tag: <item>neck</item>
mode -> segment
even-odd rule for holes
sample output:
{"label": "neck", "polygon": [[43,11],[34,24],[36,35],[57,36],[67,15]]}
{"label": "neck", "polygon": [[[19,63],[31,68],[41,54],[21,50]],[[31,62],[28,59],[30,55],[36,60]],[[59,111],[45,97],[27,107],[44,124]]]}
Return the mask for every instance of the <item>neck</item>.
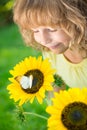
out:
{"label": "neck", "polygon": [[[69,49],[65,52],[63,53],[65,54],[63,54],[67,60],[71,62],[76,64],[81,62],[84,58],[81,54],[79,50],[77,49],[72,49],[74,50]],[[84,50],[84,54],[86,58],[86,52]]]}

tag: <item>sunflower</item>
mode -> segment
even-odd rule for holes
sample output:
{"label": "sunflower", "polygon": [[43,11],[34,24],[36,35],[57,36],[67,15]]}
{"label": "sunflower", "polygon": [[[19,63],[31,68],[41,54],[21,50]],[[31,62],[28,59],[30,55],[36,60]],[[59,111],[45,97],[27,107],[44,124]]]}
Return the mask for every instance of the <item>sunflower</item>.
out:
{"label": "sunflower", "polygon": [[50,63],[48,59],[42,60],[42,58],[40,55],[36,60],[36,57],[31,57],[31,56],[27,58],[26,58],[15,66],[10,72],[13,77],[9,79],[11,82],[12,83],[8,85],[7,88],[8,89],[10,94],[11,94],[10,98],[13,98],[15,102],[19,101],[19,104],[20,106],[24,103],[29,100],[32,103],[35,97],[36,97],[39,103],[42,103],[43,99],[44,97],[45,99],[45,91],[50,91],[54,89],[52,88],[51,84],[54,80],[53,76],[54,72],[54,69],[52,69]]}
{"label": "sunflower", "polygon": [[56,129],[61,130],[87,130],[87,88],[80,89],[78,88],[70,88],[68,91],[64,90],[65,91],[60,91],[60,93],[54,93],[54,97],[52,99],[53,103],[52,105],[47,107],[46,111],[51,115],[48,119],[48,130],[58,130]]}

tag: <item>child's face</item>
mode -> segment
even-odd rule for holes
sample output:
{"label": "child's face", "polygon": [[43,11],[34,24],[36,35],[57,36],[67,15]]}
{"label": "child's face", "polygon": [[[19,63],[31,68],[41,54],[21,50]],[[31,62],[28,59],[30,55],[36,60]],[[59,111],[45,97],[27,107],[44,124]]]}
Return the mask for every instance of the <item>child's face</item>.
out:
{"label": "child's face", "polygon": [[42,45],[48,48],[53,52],[57,54],[64,53],[69,47],[69,43],[71,39],[71,37],[62,30],[64,29],[59,28],[55,29],[50,27],[45,26],[41,26],[37,28],[34,28],[32,29],[34,33],[34,37],[35,41],[36,41]]}

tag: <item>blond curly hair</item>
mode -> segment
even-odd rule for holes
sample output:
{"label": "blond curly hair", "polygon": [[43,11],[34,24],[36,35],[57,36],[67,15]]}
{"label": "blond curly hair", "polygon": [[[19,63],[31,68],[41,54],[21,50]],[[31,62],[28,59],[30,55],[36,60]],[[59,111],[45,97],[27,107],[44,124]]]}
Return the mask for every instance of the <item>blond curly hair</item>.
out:
{"label": "blond curly hair", "polygon": [[13,9],[13,18],[15,23],[19,26],[20,30],[21,33],[27,45],[31,46],[36,49],[43,51],[48,51],[50,50],[46,47],[42,45],[41,45],[34,40],[33,33],[31,29],[31,28],[35,28],[39,26],[50,26],[54,28],[60,27],[73,39],[70,41],[72,46],[71,47],[75,45],[73,44],[78,44],[78,48],[83,49],[87,51],[87,13],[87,0],[15,0],[14,6]]}

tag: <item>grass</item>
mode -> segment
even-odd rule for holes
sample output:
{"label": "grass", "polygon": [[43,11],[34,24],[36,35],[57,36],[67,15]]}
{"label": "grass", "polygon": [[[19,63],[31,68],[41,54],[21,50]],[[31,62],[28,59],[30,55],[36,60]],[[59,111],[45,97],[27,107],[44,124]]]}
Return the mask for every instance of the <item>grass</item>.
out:
{"label": "grass", "polygon": [[[36,56],[41,55],[41,53],[29,47],[27,47],[25,46],[18,29],[16,25],[11,25],[1,28],[0,29],[0,130],[36,130],[46,130],[47,128],[47,121],[31,115],[26,116],[25,121],[23,122],[18,118],[18,114],[15,112],[16,108],[16,106],[14,103],[14,101],[9,99],[9,95],[7,90],[6,88],[9,83],[8,78],[10,77],[9,70],[13,68],[16,64],[17,63],[22,60],[26,57],[31,55],[32,56]],[[38,104],[35,100],[33,104],[30,104],[29,102],[23,105],[24,110],[26,111],[33,112],[43,115],[48,116],[46,112],[45,113],[46,103],[44,103],[41,105]]]}

